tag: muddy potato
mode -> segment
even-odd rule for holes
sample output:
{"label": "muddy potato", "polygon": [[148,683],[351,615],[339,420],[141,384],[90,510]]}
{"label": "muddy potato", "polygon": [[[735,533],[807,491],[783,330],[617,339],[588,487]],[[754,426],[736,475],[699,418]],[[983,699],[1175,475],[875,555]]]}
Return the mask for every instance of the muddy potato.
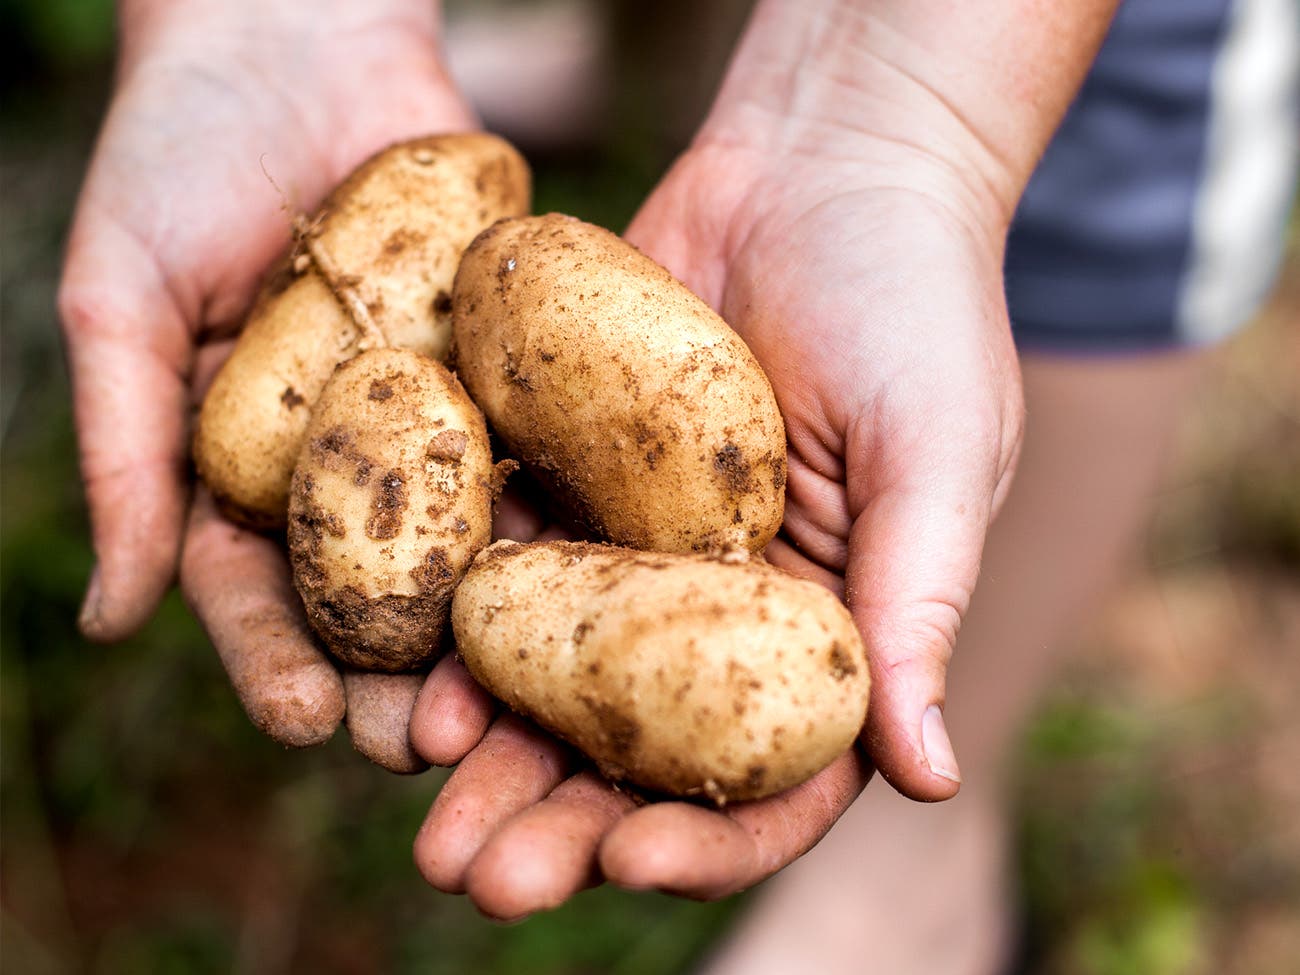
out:
{"label": "muddy potato", "polygon": [[266,282],[234,351],[215,379],[200,411],[193,450],[198,470],[227,514],[258,529],[284,525],[289,481],[313,404],[336,365],[368,347],[407,347],[438,358],[445,358],[450,338],[451,286],[461,253],[479,231],[500,217],[528,212],[530,179],[525,163],[506,142],[483,133],[429,137],[396,145],[369,159],[326,199],[313,221],[302,221],[294,251]]}
{"label": "muddy potato", "polygon": [[819,771],[851,746],[864,721],[870,683],[863,647],[850,615],[830,592],[758,561],[720,561],[706,556],[636,552],[611,546],[561,542],[527,545],[500,541],[480,553],[454,596],[452,619],[458,650],[472,675],[494,695],[586,752],[609,777],[680,795],[705,794],[719,802],[757,798],[793,786]]}
{"label": "muddy potato", "polygon": [[785,430],[771,387],[745,343],[710,308],[663,269],[614,234],[572,218],[553,214],[501,221],[479,236],[465,253],[453,290],[453,353],[461,380],[513,453],[541,479],[587,529],[611,541],[641,549],[681,552],[716,550],[738,545],[758,551],[775,535],[783,518],[785,471]]}
{"label": "muddy potato", "polygon": [[453,589],[474,556],[489,540],[495,477],[484,419],[452,375],[437,361],[408,350],[369,350],[340,366],[321,392],[291,484],[288,537],[295,584],[303,598],[310,623],[334,655],[350,665],[369,670],[402,671],[424,664],[437,655]]}

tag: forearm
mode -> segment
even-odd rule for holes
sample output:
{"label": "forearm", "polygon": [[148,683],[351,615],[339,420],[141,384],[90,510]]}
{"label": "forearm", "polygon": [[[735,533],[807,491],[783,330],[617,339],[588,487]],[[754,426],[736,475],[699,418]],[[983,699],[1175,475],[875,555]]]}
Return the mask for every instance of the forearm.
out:
{"label": "forearm", "polygon": [[736,144],[782,153],[814,152],[836,157],[879,156],[888,145],[964,174],[974,195],[984,197],[999,220],[1008,220],[1027,180],[1102,41],[1118,0],[1083,0],[1066,4],[1027,0],[762,0],[755,11],[700,140]]}
{"label": "forearm", "polygon": [[413,29],[436,33],[441,22],[441,0],[369,0],[359,3],[355,0],[317,0],[309,4],[296,0],[117,0],[118,18],[124,44],[135,38],[147,38],[160,31],[171,30],[190,25],[211,27],[215,24],[224,24],[236,29],[255,26],[273,34],[287,28],[313,27],[320,33],[350,29],[367,24],[403,21]]}

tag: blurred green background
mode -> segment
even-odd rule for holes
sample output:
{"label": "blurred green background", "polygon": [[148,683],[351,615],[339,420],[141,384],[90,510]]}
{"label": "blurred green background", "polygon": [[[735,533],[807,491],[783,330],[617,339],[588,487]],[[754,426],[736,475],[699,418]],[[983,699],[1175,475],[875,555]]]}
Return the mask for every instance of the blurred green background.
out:
{"label": "blurred green background", "polygon": [[[0,589],[3,682],[0,686],[0,935],[5,969],[15,972],[173,972],[678,973],[722,932],[743,898],[709,906],[607,890],[589,891],[561,910],[509,928],[485,922],[465,901],[428,890],[410,862],[410,842],[442,774],[396,779],[358,759],[342,734],[326,748],[289,754],[248,726],[205,639],[174,595],[142,635],[105,649],[81,642],[73,625],[90,560],[53,299],[63,236],[109,86],[113,16],[109,0],[0,0],[0,175],[2,179],[0,409],[3,452]],[[1145,564],[1079,640],[1080,651],[1025,736],[1018,779],[1019,841],[1027,970],[1090,975],[1294,974],[1300,954],[1300,511],[1300,279],[1293,260],[1270,310],[1233,348],[1186,430],[1178,468],[1165,489],[1145,547]],[[538,156],[538,207],[562,209],[621,227],[672,153],[671,138],[630,123],[611,127],[580,155]]]}

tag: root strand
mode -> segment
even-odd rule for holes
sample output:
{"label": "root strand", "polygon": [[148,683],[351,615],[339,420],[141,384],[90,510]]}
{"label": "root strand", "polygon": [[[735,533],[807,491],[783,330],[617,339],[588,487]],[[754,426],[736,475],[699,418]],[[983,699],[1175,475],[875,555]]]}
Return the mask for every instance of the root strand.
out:
{"label": "root strand", "polygon": [[340,305],[352,320],[359,333],[356,342],[357,352],[375,348],[386,348],[389,344],[382,330],[375,321],[356,286],[356,278],[344,274],[318,236],[320,220],[312,221],[303,213],[292,205],[288,197],[266,167],[264,155],[258,159],[263,173],[281,199],[281,209],[289,216],[296,247],[302,248],[303,253],[293,260],[294,269],[300,273],[306,270],[303,260],[304,256],[321,276]]}

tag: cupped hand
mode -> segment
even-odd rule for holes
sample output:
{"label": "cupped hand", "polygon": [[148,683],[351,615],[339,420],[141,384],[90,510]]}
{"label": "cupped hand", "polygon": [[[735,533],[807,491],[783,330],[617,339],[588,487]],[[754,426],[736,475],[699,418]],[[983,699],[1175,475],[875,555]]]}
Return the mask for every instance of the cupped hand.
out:
{"label": "cupped hand", "polygon": [[[427,132],[466,129],[473,119],[438,64],[435,5],[407,0],[359,4],[330,0],[315,4],[196,0],[164,4],[129,0],[121,5],[123,42],[115,92],[80,196],[58,299],[72,376],[81,465],[90,512],[96,561],[80,619],[84,634],[99,641],[125,638],[148,618],[179,570],[184,593],[212,638],[252,719],[269,734],[288,745],[312,744],[330,737],[344,712],[344,680],[313,644],[288,580],[287,561],[277,545],[222,520],[204,495],[192,507],[187,458],[190,411],[228,350],[261,275],[290,239],[290,208],[307,211],[359,161],[391,142]],[[400,742],[392,742],[389,701],[412,703],[414,679],[349,681],[350,722],[361,747],[412,763],[402,725]]]}
{"label": "cupped hand", "polygon": [[[789,471],[784,528],[767,553],[773,562],[842,593],[866,644],[873,682],[865,745],[874,764],[897,789],[916,800],[941,800],[956,794],[961,778],[943,721],[945,675],[977,577],[985,534],[1010,485],[1022,435],[1023,407],[1018,364],[1003,298],[1001,272],[1005,226],[989,226],[956,185],[945,191],[930,173],[908,186],[908,174],[929,168],[903,154],[874,179],[873,165],[832,163],[767,172],[768,163],[735,148],[703,151],[681,164],[628,234],[711,301],[745,338],[772,382],[786,424]],[[729,216],[718,214],[707,193],[731,180],[737,200]],[[748,185],[737,174],[758,172]]]}
{"label": "cupped hand", "polygon": [[873,678],[872,703],[862,745],[802,786],[776,797],[715,810],[680,801],[639,805],[583,768],[564,746],[510,715],[493,720],[492,704],[455,660],[443,660],[422,690],[412,722],[412,741],[426,760],[443,765],[465,758],[439,795],[416,840],[415,860],[430,883],[445,891],[466,891],[486,914],[509,919],[557,905],[584,886],[601,880],[707,898],[733,893],[773,873],[814,845],[864,787],[874,763],[897,789],[916,799],[939,800],[955,794],[961,778],[942,719],[945,672],[977,575],[984,534],[1008,486],[1020,440],[1022,411],[1018,369],[1000,289],[1004,227],[965,204],[966,189],[898,146],[883,147],[886,165],[798,157],[774,158],[742,146],[700,145],[683,157],[644,206],[626,235],[713,305],[746,340],[769,375],[787,425],[789,475],[784,528],[767,553],[773,562],[842,593],[865,639]]}

